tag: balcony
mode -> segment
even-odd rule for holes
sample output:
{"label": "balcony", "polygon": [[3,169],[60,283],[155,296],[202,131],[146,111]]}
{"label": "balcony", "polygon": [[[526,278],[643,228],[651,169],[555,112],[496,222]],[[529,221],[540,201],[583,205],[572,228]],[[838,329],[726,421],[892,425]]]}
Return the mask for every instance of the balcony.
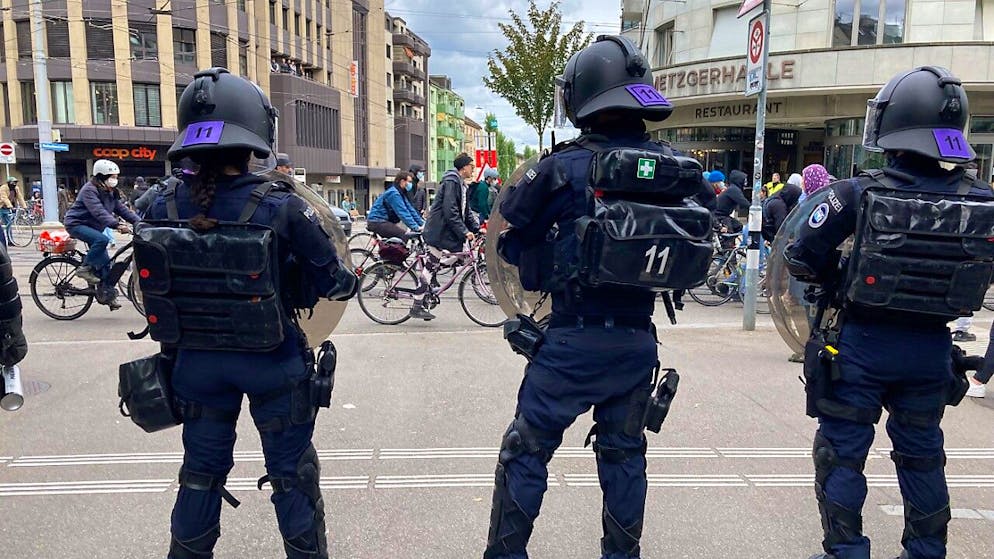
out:
{"label": "balcony", "polygon": [[392,38],[394,46],[398,48],[406,47],[411,49],[417,54],[424,56],[430,56],[431,51],[427,44],[410,36],[410,35],[402,33],[394,33]]}
{"label": "balcony", "polygon": [[424,106],[425,102],[425,98],[412,89],[395,89],[393,95],[395,102],[406,102],[418,106]]}
{"label": "balcony", "polygon": [[425,78],[425,73],[421,70],[415,67],[412,63],[400,61],[394,61],[393,64],[394,73],[398,75],[406,75],[414,78],[422,82]]}

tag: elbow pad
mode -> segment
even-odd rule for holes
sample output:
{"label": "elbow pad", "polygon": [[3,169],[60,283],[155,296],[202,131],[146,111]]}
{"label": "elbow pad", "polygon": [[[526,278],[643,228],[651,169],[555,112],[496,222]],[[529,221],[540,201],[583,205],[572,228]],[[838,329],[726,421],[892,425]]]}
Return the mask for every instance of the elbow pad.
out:
{"label": "elbow pad", "polygon": [[340,301],[345,301],[354,297],[358,289],[358,278],[353,271],[349,270],[339,261],[336,270],[331,274],[334,285],[326,295],[329,299]]}

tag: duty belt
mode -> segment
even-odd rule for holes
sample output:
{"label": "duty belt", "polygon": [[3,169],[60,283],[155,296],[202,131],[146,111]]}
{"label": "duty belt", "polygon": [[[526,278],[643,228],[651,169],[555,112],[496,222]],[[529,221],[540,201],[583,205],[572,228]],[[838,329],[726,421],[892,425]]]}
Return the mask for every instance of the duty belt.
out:
{"label": "duty belt", "polygon": [[589,316],[579,315],[553,314],[550,320],[549,328],[565,328],[601,327],[610,328],[632,328],[649,331],[653,330],[654,326],[650,316],[607,316],[593,315]]}

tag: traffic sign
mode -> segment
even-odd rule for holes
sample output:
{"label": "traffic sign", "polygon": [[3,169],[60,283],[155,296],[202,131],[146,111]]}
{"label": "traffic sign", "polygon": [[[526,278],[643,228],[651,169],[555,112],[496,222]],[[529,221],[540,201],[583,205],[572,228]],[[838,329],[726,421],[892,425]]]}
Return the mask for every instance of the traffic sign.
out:
{"label": "traffic sign", "polygon": [[746,73],[746,84],[745,95],[750,96],[758,93],[765,88],[766,73],[764,53],[768,27],[768,12],[764,11],[750,21],[748,28],[747,58]]}
{"label": "traffic sign", "polygon": [[9,142],[0,143],[0,164],[16,164],[15,145]]}
{"label": "traffic sign", "polygon": [[44,150],[54,151],[61,152],[65,152],[69,151],[69,145],[62,143],[41,143],[40,148]]}
{"label": "traffic sign", "polygon": [[740,18],[756,7],[762,4],[764,0],[744,0],[741,6],[737,15],[737,18]]}

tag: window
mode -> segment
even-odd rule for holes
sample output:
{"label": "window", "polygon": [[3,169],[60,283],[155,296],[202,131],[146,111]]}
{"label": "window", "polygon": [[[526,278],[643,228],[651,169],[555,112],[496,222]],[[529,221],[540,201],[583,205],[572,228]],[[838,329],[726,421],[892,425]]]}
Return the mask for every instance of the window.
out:
{"label": "window", "polygon": [[61,19],[59,20],[46,20],[46,29],[48,48],[48,56],[51,58],[70,58],[70,42],[68,24],[67,20]]}
{"label": "window", "polygon": [[657,28],[655,33],[656,47],[654,66],[668,66],[673,64],[673,49],[674,25],[672,22],[662,27]]}
{"label": "window", "polygon": [[906,0],[836,0],[832,41],[832,46],[846,46],[888,44],[903,43],[906,11]]}
{"label": "window", "polygon": [[30,26],[30,22],[26,20],[24,21],[17,21],[15,25],[16,29],[16,39],[18,58],[21,59],[32,59],[32,50]]}
{"label": "window", "polygon": [[179,102],[183,94],[187,87],[187,85],[177,85],[176,88],[176,97],[177,107],[179,104]]}
{"label": "window", "polygon": [[297,101],[295,105],[296,126],[296,142],[299,146],[333,150],[340,150],[340,137],[339,110],[312,103]]}
{"label": "window", "polygon": [[386,56],[388,59],[392,59],[392,46],[388,44],[386,46]]}
{"label": "window", "polygon": [[196,32],[191,29],[180,29],[178,28],[174,30],[174,37],[173,41],[174,47],[174,59],[176,64],[196,65]]}
{"label": "window", "polygon": [[392,101],[388,99],[386,102],[386,108],[388,116],[393,114],[393,110]]}
{"label": "window", "polygon": [[137,60],[154,60],[158,58],[157,49],[157,39],[156,28],[150,25],[144,26],[128,29],[132,57]]}
{"label": "window", "polygon": [[283,23],[282,28],[285,30],[289,30],[289,9],[286,7],[282,7],[282,21]]}
{"label": "window", "polygon": [[728,56],[741,56],[744,51],[743,37],[748,37],[748,18],[737,18],[738,5],[714,10],[713,14],[714,18],[709,52],[708,57],[713,58]]}
{"label": "window", "polygon": [[52,102],[53,122],[60,124],[70,124],[75,123],[74,112],[74,99],[72,86],[72,82],[68,81],[50,81]]}
{"label": "window", "polygon": [[246,5],[246,0],[236,0],[236,5],[238,10],[244,12],[247,10]]}
{"label": "window", "polygon": [[110,20],[97,20],[91,19],[86,21],[86,37],[87,57],[90,59],[114,59],[113,25]]}
{"label": "window", "polygon": [[301,30],[300,22],[300,18],[301,20],[300,14],[295,13],[294,16],[294,34],[299,37],[301,35],[300,28]]}
{"label": "window", "polygon": [[32,124],[37,123],[36,103],[35,92],[35,85],[33,81],[20,81],[21,94],[22,114],[24,124]]}
{"label": "window", "polygon": [[210,34],[211,48],[211,65],[214,67],[227,67],[227,36],[222,34],[213,32]]}
{"label": "window", "polygon": [[91,93],[94,124],[111,125],[119,125],[117,89],[116,83],[110,82],[91,82]]}
{"label": "window", "polygon": [[312,23],[310,19],[305,19],[305,37],[308,41],[312,38],[311,31],[311,27]]}
{"label": "window", "polygon": [[158,84],[133,84],[135,112],[135,126],[158,127],[162,126],[161,114],[160,91]]}
{"label": "window", "polygon": [[242,76],[248,76],[248,43],[243,41],[239,41],[239,52],[238,56],[239,62],[239,71]]}

